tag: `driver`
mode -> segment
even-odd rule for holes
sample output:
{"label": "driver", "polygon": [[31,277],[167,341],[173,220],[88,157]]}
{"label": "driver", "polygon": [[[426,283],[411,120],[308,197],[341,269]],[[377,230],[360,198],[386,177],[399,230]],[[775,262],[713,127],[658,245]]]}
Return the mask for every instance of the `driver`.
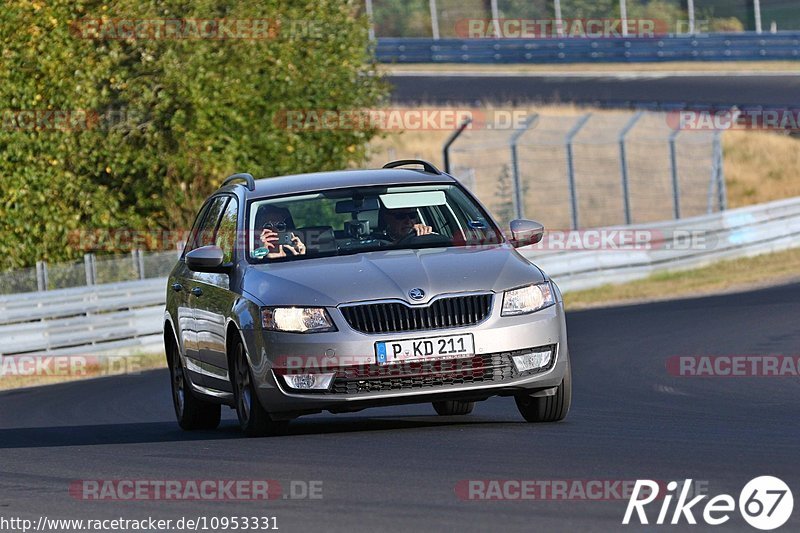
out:
{"label": "driver", "polygon": [[411,235],[420,236],[434,233],[432,227],[420,223],[417,210],[413,208],[402,208],[398,209],[382,209],[381,216],[385,225],[387,236],[395,243]]}

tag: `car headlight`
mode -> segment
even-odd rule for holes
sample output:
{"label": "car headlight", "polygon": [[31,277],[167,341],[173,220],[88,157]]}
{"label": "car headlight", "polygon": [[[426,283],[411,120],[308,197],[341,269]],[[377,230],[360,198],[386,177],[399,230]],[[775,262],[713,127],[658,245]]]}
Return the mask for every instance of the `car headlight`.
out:
{"label": "car headlight", "polygon": [[336,328],[331,319],[327,311],[323,308],[276,307],[270,307],[262,309],[262,326],[267,330],[288,332],[305,333],[310,333],[336,331]]}
{"label": "car headlight", "polygon": [[501,316],[510,316],[531,313],[545,308],[555,303],[554,293],[550,281],[542,283],[531,285],[508,291],[504,293]]}

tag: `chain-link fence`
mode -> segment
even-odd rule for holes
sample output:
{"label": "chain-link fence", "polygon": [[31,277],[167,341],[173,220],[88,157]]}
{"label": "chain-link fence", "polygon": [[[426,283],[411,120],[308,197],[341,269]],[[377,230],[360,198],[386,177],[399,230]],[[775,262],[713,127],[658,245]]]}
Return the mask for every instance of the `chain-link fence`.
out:
{"label": "chain-link fence", "polygon": [[[361,14],[367,14],[372,22],[372,32],[376,37],[427,38],[447,38],[462,37],[468,20],[548,20],[559,18],[566,21],[580,19],[614,19],[622,17],[620,0],[497,0],[493,2],[489,0],[363,0],[359,5]],[[685,0],[662,0],[655,2],[640,0],[625,0],[625,19],[651,19],[659,21],[661,29],[671,34],[755,31],[769,32],[800,29],[800,4],[795,0],[761,0],[757,2],[741,0],[696,0],[688,4]]]}
{"label": "chain-link fence", "polygon": [[726,208],[721,146],[718,133],[703,131],[678,131],[670,127],[666,113],[605,113],[570,116],[532,116],[527,128],[508,131],[467,130],[451,147],[453,174],[464,181],[488,207],[505,228],[513,218],[533,218],[552,228],[583,228],[653,222],[707,213]]}
{"label": "chain-link fence", "polygon": [[108,256],[98,257],[93,254],[86,254],[82,262],[50,264],[43,261],[38,262],[36,267],[0,273],[0,294],[11,294],[36,291],[50,290],[162,277],[166,277],[177,262],[178,253],[173,251],[148,253],[136,250],[128,254],[121,256]]}

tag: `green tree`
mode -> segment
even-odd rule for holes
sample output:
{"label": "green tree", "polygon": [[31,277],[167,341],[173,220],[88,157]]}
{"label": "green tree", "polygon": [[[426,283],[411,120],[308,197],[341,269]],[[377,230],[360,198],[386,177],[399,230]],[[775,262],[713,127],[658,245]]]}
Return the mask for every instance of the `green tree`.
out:
{"label": "green tree", "polygon": [[[298,130],[286,128],[280,117],[289,110],[342,110],[375,107],[387,90],[374,73],[365,18],[355,16],[352,4],[335,0],[268,0],[255,4],[246,1],[196,0],[192,3],[176,0],[8,0],[0,14],[0,256],[0,270],[33,264],[38,259],[56,261],[79,257],[83,252],[73,238],[79,230],[125,228],[144,230],[186,228],[199,204],[229,173],[247,171],[259,177],[340,168],[363,161],[366,142],[376,133],[368,128]],[[229,39],[176,39],[124,38],[124,34],[105,34],[96,39],[86,38],[87,20],[103,19],[102,28],[119,28],[120,20],[188,19],[269,20],[269,38]],[[66,111],[67,120],[48,119],[47,112]]]}

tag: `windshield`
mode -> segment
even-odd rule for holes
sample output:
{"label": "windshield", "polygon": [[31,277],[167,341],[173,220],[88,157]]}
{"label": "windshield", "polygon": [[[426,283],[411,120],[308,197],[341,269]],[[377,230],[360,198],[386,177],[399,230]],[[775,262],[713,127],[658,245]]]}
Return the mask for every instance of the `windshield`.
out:
{"label": "windshield", "polygon": [[247,219],[249,240],[248,259],[252,262],[271,262],[350,254],[387,249],[468,246],[499,243],[503,240],[496,227],[483,210],[458,186],[450,184],[418,186],[362,187],[277,198],[254,200],[249,203]]}

